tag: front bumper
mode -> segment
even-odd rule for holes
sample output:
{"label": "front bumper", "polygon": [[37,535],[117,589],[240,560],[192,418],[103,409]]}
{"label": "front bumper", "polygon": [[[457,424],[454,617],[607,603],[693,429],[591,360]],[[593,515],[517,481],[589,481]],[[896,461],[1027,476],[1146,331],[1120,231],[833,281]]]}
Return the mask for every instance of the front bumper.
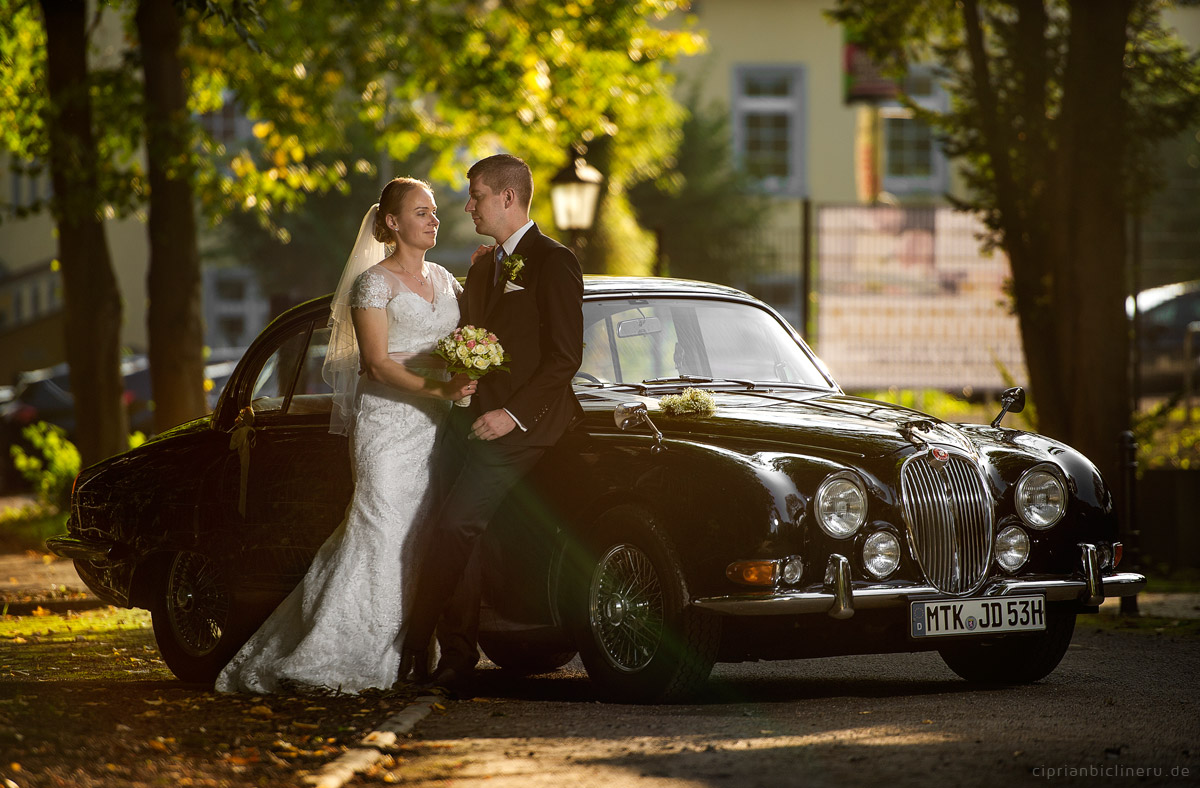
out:
{"label": "front bumper", "polygon": [[[790,615],[824,613],[836,619],[850,618],[857,609],[879,609],[905,606],[912,602],[947,598],[952,596],[932,586],[906,581],[874,583],[850,581],[849,559],[834,553],[828,560],[824,584],[816,588],[750,593],[692,599],[693,606],[721,614],[744,616]],[[969,597],[997,597],[1030,594],[1044,594],[1047,601],[1078,601],[1081,605],[1096,606],[1108,597],[1134,596],[1146,586],[1145,575],[1129,572],[1101,574],[1095,545],[1081,544],[1081,572],[1079,576],[1028,576],[1020,578],[998,578],[989,581]]]}
{"label": "front bumper", "polygon": [[88,562],[101,566],[121,561],[126,557],[129,551],[127,547],[118,543],[110,541],[89,540],[67,535],[60,535],[46,539],[46,545],[50,552],[61,557]]}

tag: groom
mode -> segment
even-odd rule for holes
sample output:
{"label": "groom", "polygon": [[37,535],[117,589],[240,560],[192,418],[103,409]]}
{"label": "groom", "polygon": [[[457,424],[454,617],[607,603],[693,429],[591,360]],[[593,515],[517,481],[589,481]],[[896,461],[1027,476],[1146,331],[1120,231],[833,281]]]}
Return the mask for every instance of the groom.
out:
{"label": "groom", "polygon": [[480,160],[469,169],[470,192],[465,209],[472,217],[477,233],[495,238],[496,247],[480,247],[473,256],[461,303],[461,324],[482,327],[496,334],[509,358],[509,371],[493,371],[480,379],[469,409],[455,409],[454,417],[471,423],[459,425],[458,440],[450,439],[454,453],[447,496],[435,518],[402,648],[399,678],[425,679],[426,649],[436,626],[442,655],[432,681],[455,691],[466,691],[478,660],[477,639],[481,577],[474,565],[467,570],[475,545],[505,496],[520,481],[582,411],[570,383],[582,360],[582,275],[573,251],[541,233],[528,217],[534,185],[528,165],[516,156],[501,154]]}

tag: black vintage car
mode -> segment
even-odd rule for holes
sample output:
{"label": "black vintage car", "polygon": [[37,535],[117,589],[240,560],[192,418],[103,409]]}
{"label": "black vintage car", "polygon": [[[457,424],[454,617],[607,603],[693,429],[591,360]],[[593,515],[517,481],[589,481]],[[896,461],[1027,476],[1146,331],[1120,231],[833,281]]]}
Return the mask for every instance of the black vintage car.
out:
{"label": "black vintage car", "polygon": [[[575,383],[585,414],[535,470],[529,487],[511,497],[482,544],[486,589],[480,644],[492,662],[511,670],[546,671],[563,665],[578,651],[602,698],[647,701],[680,698],[704,682],[715,662],[936,649],[955,672],[972,682],[1033,682],[1054,670],[1069,644],[1077,613],[1093,611],[1105,597],[1135,594],[1146,578],[1116,569],[1122,553],[1110,491],[1088,459],[1053,439],[999,425],[951,424],[906,408],[845,395],[795,331],[765,304],[729,287],[667,279],[588,278],[585,293],[585,352]],[[243,357],[211,416],[188,423],[79,474],[72,498],[69,534],[49,540],[52,551],[74,559],[81,577],[104,601],[151,609],[160,652],[183,680],[208,681],[302,575],[320,544],[341,520],[352,491],[347,442],[327,432],[330,398],[319,374],[327,337],[328,298],[298,306],[274,321]],[[692,388],[711,394],[715,412],[677,412],[659,399]],[[1005,409],[1019,410],[1025,398],[1017,388],[1006,392]]]}

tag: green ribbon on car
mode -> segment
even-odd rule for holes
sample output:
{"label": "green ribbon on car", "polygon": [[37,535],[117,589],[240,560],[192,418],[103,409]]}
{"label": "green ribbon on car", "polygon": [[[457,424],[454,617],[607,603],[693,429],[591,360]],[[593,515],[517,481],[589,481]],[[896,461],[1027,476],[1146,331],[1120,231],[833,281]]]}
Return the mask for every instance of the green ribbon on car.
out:
{"label": "green ribbon on car", "polygon": [[240,461],[240,482],[238,510],[243,519],[246,513],[246,506],[250,458],[250,452],[254,442],[254,412],[250,406],[246,406],[240,411],[231,434],[230,449],[237,449]]}

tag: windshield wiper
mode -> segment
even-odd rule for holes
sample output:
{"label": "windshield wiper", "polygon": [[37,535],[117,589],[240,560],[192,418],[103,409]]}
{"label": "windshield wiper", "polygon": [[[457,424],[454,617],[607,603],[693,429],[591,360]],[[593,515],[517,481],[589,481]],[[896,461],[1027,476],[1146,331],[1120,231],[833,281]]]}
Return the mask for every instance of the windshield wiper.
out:
{"label": "windshield wiper", "polygon": [[689,375],[683,375],[676,377],[668,377],[648,379],[644,379],[641,383],[649,385],[655,385],[677,383],[713,383],[714,379],[710,377]]}
{"label": "windshield wiper", "polygon": [[826,390],[826,387],[808,383],[795,382],[754,380],[741,378],[713,378],[704,376],[682,375],[677,377],[666,377],[642,380],[642,383],[648,385],[660,385],[676,383],[731,384],[740,385],[751,391],[768,390],[780,388],[799,389]]}
{"label": "windshield wiper", "polygon": [[590,381],[573,382],[573,387],[584,389],[633,389],[644,395],[648,393],[648,386],[642,383],[637,383]]}

